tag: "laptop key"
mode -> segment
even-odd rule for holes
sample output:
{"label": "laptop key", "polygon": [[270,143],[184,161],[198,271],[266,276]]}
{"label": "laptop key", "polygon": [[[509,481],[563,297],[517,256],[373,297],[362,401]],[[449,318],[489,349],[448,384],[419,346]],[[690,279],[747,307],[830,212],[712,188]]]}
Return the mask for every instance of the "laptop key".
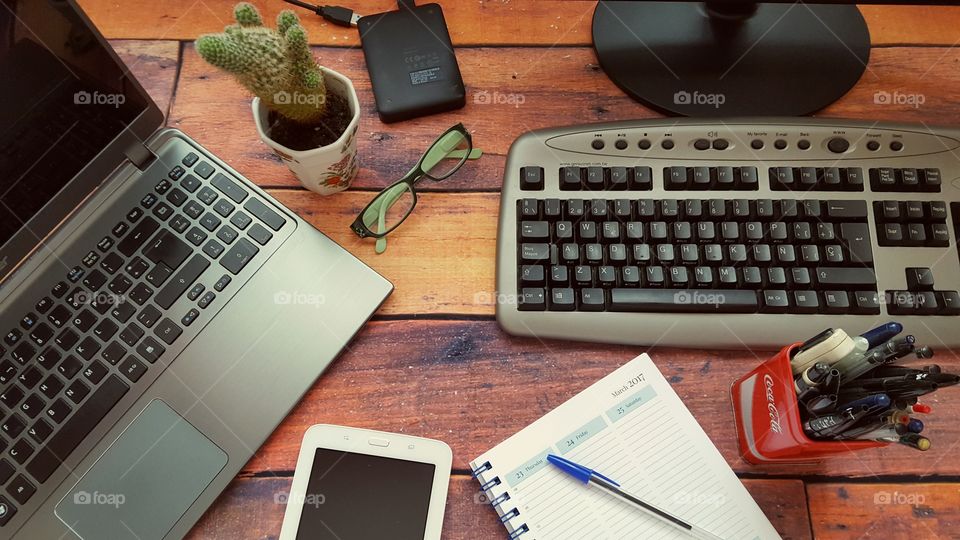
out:
{"label": "laptop key", "polygon": [[241,238],[237,242],[220,260],[220,264],[234,275],[238,274],[260,250],[256,246],[245,238]]}
{"label": "laptop key", "polygon": [[[19,464],[23,465],[32,454],[33,454],[34,450],[33,446],[25,439],[20,439],[9,449],[8,454]],[[18,501],[22,503],[26,501]]]}
{"label": "laptop key", "polygon": [[120,222],[110,231],[115,237],[120,238],[128,231],[129,227],[126,222]]}
{"label": "laptop key", "polygon": [[28,434],[38,443],[42,443],[52,434],[53,430],[49,423],[42,418],[39,418],[28,431]]}
{"label": "laptop key", "polygon": [[87,435],[120,400],[129,390],[129,386],[116,375],[111,375],[103,382],[77,411],[45,445],[41,447],[26,467],[27,472],[41,483],[46,481]]}
{"label": "laptop key", "polygon": [[0,459],[0,485],[4,484],[11,478],[15,471],[15,468],[5,459]]}
{"label": "laptop key", "polygon": [[131,355],[121,365],[119,369],[122,374],[128,378],[131,382],[136,383],[143,375],[146,371],[146,365],[135,357]]}
{"label": "laptop key", "polygon": [[166,199],[174,206],[179,208],[181,206],[186,202],[188,198],[187,194],[178,188],[174,188],[167,194]]}
{"label": "laptop key", "polygon": [[13,414],[0,425],[0,428],[9,438],[14,439],[20,435],[26,425],[19,415]]}
{"label": "laptop key", "polygon": [[272,234],[265,228],[259,224],[255,224],[248,232],[247,235],[261,245],[264,245],[272,239]]}
{"label": "laptop key", "polygon": [[35,306],[36,311],[41,314],[45,314],[54,304],[53,300],[48,297],[43,297]]}
{"label": "laptop key", "polygon": [[104,257],[100,264],[101,268],[111,275],[116,273],[124,264],[124,259],[115,253],[113,251]]}
{"label": "laptop key", "polygon": [[179,214],[177,214],[170,220],[169,224],[172,229],[179,233],[183,233],[190,225],[190,221],[183,216]]}
{"label": "laptop key", "polygon": [[85,378],[95,385],[99,383],[109,372],[108,368],[102,363],[98,361],[94,361],[84,370],[83,374]]}
{"label": "laptop key", "polygon": [[47,347],[37,358],[36,363],[47,370],[53,369],[53,368],[60,360],[63,356],[57,350],[52,347]]}
{"label": "laptop key", "polygon": [[0,496],[0,528],[10,521],[17,511],[16,507],[9,502],[6,498]]}
{"label": "laptop key", "polygon": [[121,333],[119,337],[126,344],[131,347],[135,346],[144,333],[144,330],[140,326],[135,323],[130,323]]}
{"label": "laptop key", "polygon": [[31,483],[21,474],[16,477],[7,487],[7,491],[14,499],[14,500],[22,505],[27,503],[28,501],[36,491],[36,487]]}
{"label": "laptop key", "polygon": [[48,399],[53,399],[63,388],[63,383],[55,374],[50,374],[38,388]]}
{"label": "laptop key", "polygon": [[62,399],[58,399],[52,403],[45,413],[45,417],[51,419],[60,425],[72,411],[72,408]]}
{"label": "laptop key", "polygon": [[170,268],[175,270],[182,264],[193,251],[189,245],[181,240],[171,232],[164,230],[157,234],[157,235],[144,250],[144,255],[150,260],[155,263],[164,263]]}
{"label": "laptop key", "polygon": [[[122,358],[126,352],[126,350],[123,346],[116,342],[111,342],[103,351],[101,354],[102,358],[112,365],[116,365]],[[123,339],[123,335],[121,333],[121,339]]]}
{"label": "laptop key", "polygon": [[201,161],[194,167],[194,171],[198,175],[204,179],[208,178],[212,175],[214,171],[214,167],[205,161]]}
{"label": "laptop key", "polygon": [[169,178],[175,181],[182,177],[185,171],[184,168],[178,165],[173,168],[168,174]]}
{"label": "laptop key", "polygon": [[201,185],[201,181],[191,174],[187,174],[181,181],[180,184],[182,188],[191,193],[195,192]]}
{"label": "laptop key", "polygon": [[211,239],[206,244],[203,248],[203,252],[209,256],[210,258],[215,259],[221,255],[224,250],[224,246],[215,240]]}
{"label": "laptop key", "polygon": [[62,305],[57,305],[47,316],[47,318],[55,327],[60,328],[69,320],[71,313],[69,309]]}
{"label": "laptop key", "polygon": [[204,231],[197,227],[193,227],[186,235],[187,240],[191,242],[194,246],[200,246],[206,239],[208,235]]}
{"label": "laptop key", "polygon": [[6,384],[12,380],[16,376],[17,372],[17,368],[8,360],[4,360],[0,365],[0,384]]}
{"label": "laptop key", "polygon": [[[155,297],[155,301],[162,309],[169,309],[172,305],[196,280],[210,264],[209,260],[202,255],[197,254],[178,272],[164,288],[159,291]],[[239,242],[235,248],[241,244]]]}
{"label": "laptop key", "polygon": [[189,167],[193,165],[193,164],[197,162],[198,158],[197,154],[193,153],[194,152],[189,152],[182,160],[183,164]]}
{"label": "laptop key", "polygon": [[217,174],[211,181],[211,185],[212,185],[236,203],[240,203],[244,201],[248,195],[247,191],[223,174]]}
{"label": "laptop key", "polygon": [[174,342],[183,332],[181,328],[169,318],[164,318],[157,326],[154,330],[154,334],[168,345],[172,345]]}
{"label": "laptop key", "polygon": [[278,231],[287,221],[261,201],[252,197],[244,206],[245,209],[259,219],[273,230]]}
{"label": "laptop key", "polygon": [[120,323],[124,323],[135,313],[136,309],[131,303],[124,301],[115,305],[110,314]]}
{"label": "laptop key", "polygon": [[130,233],[118,243],[117,250],[127,257],[131,257],[148,239],[158,229],[159,225],[153,218],[147,217],[139,223],[133,229]]}
{"label": "laptop key", "polygon": [[73,378],[80,370],[83,366],[82,362],[72,355],[68,355],[60,364],[57,368],[57,371],[68,380]]}
{"label": "laptop key", "polygon": [[147,336],[136,350],[136,351],[143,359],[152,364],[165,352],[165,348],[161,344],[151,337]]}
{"label": "laptop key", "polygon": [[142,305],[146,303],[154,292],[149,287],[142,283],[140,283],[131,291],[128,297],[132,301],[138,305]]}
{"label": "laptop key", "polygon": [[54,333],[53,329],[45,323],[39,323],[30,333],[30,338],[38,345],[44,345],[53,337]]}
{"label": "laptop key", "polygon": [[103,319],[94,329],[94,335],[103,342],[109,341],[119,330],[119,326],[110,319]]}
{"label": "laptop key", "polygon": [[162,314],[157,308],[151,305],[148,305],[141,310],[137,317],[137,321],[144,325],[145,327],[150,328],[158,321]]}
{"label": "laptop key", "polygon": [[161,262],[156,265],[146,276],[146,281],[155,287],[160,287],[169,277],[172,274],[173,270],[165,264]]}
{"label": "laptop key", "polygon": [[90,388],[80,379],[76,379],[65,392],[65,395],[76,404],[79,404],[89,394]]}
{"label": "laptop key", "polygon": [[218,214],[225,218],[229,216],[234,210],[235,206],[225,199],[219,199],[213,207],[214,211]]}
{"label": "laptop key", "polygon": [[219,197],[215,191],[205,186],[197,193],[197,198],[202,202],[208,206],[214,203]]}
{"label": "laptop key", "polygon": [[239,229],[243,230],[252,223],[252,218],[244,212],[238,212],[230,218],[230,223]]}

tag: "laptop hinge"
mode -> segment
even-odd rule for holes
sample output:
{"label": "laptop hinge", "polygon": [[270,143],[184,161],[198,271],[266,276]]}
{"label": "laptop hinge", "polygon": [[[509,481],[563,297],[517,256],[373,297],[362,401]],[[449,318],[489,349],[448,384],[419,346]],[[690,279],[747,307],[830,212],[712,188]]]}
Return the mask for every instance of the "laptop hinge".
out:
{"label": "laptop hinge", "polygon": [[141,171],[145,171],[157,157],[151,150],[139,141],[134,144],[128,146],[124,152],[127,158]]}

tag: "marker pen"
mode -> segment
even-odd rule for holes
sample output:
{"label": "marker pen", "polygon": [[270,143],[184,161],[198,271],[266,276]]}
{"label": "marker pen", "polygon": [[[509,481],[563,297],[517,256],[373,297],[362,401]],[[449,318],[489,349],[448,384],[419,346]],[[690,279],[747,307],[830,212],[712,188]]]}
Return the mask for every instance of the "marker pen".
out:
{"label": "marker pen", "polygon": [[867,340],[871,349],[893,338],[901,332],[902,332],[903,328],[901,324],[896,322],[890,322],[867,331],[860,336]]}

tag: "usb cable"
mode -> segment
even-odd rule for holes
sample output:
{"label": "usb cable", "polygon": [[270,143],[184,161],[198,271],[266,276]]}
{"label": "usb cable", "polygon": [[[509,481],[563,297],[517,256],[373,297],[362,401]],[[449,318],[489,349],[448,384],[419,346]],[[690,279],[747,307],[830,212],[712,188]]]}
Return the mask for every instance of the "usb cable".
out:
{"label": "usb cable", "polygon": [[345,27],[356,27],[360,16],[349,9],[341,6],[326,6],[314,5],[298,0],[283,0],[286,2],[311,11],[322,17],[328,21],[334,24]]}

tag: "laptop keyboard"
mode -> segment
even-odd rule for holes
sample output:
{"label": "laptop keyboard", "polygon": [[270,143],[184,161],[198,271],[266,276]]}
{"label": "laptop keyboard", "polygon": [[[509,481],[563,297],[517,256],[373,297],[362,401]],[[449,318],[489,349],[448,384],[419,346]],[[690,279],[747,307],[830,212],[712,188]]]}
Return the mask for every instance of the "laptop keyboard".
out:
{"label": "laptop keyboard", "polygon": [[161,179],[138,179],[154,186],[103,237],[91,242],[90,250],[56,282],[45,285],[30,311],[20,314],[18,323],[4,335],[0,349],[0,413],[0,526],[6,525],[103,419],[131,391],[139,394],[176,356],[168,353],[190,328],[240,287],[232,282],[269,244],[288,221],[254,194],[191,151]]}

